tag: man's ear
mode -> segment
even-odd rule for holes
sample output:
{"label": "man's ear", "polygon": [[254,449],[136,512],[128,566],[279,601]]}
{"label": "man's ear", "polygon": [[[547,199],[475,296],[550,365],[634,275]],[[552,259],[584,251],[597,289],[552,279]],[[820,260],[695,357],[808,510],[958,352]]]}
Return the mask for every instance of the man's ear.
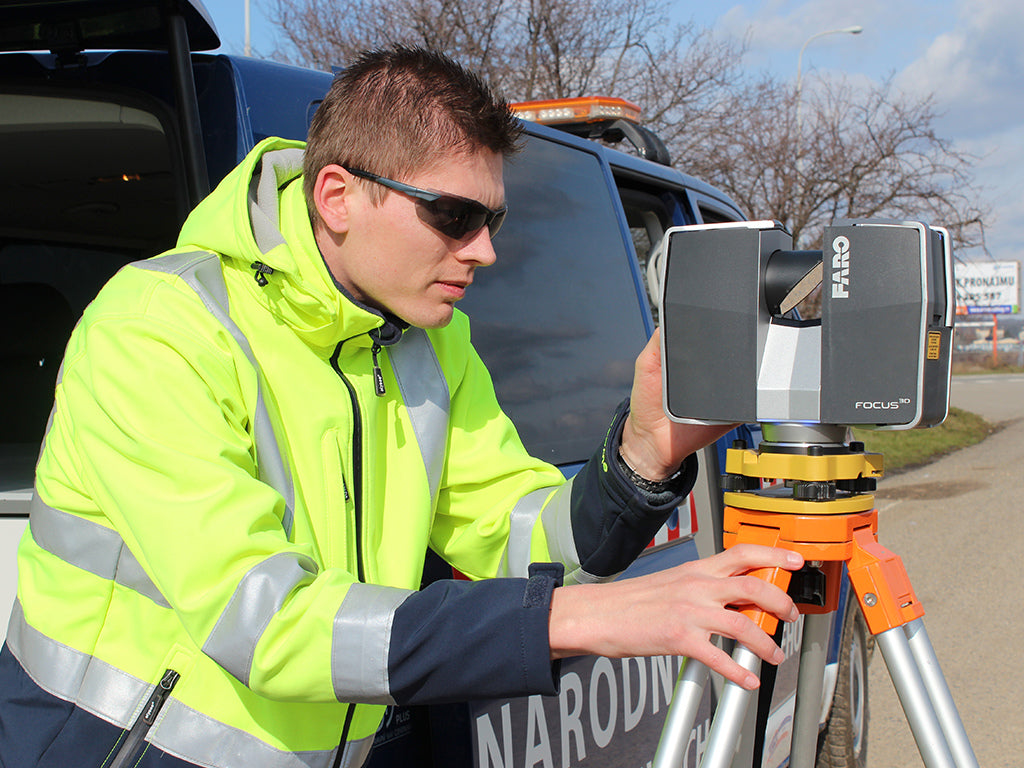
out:
{"label": "man's ear", "polygon": [[350,184],[351,178],[341,166],[333,164],[323,167],[318,174],[313,190],[314,204],[326,228],[337,234],[346,233],[349,228],[350,208],[352,189]]}

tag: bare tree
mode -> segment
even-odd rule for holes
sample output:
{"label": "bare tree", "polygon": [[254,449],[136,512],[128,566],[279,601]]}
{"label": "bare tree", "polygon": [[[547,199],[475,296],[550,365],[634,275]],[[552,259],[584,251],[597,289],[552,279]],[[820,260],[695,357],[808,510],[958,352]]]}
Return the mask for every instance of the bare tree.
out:
{"label": "bare tree", "polygon": [[678,167],[718,186],[733,196],[749,216],[782,220],[801,247],[811,247],[831,219],[870,217],[917,218],[949,227],[959,248],[983,245],[985,216],[971,173],[974,158],[957,150],[935,132],[936,113],[931,99],[915,100],[897,92],[890,82],[856,87],[846,80],[813,79],[804,90],[798,127],[793,84],[769,76],[745,77],[741,68],[746,43],[720,39],[707,30],[672,20],[670,0],[412,0],[399,4],[386,0],[271,0],[270,17],[282,32],[284,47],[276,57],[323,69],[347,62],[360,50],[398,41],[438,48],[478,71],[513,100],[610,94],[641,104],[647,122],[667,144]]}
{"label": "bare tree", "polygon": [[672,21],[668,0],[413,0],[399,5],[385,0],[272,0],[269,16],[282,33],[283,45],[274,57],[323,70],[347,62],[360,50],[396,42],[424,45],[440,49],[484,75],[492,85],[516,100],[571,97],[605,92],[642,104],[648,119],[655,120],[674,111],[709,123],[718,106],[728,102],[727,91],[739,81],[743,45],[721,40],[691,23]]}
{"label": "bare tree", "polygon": [[505,8],[504,0],[413,0],[400,4],[379,0],[274,0],[267,13],[283,35],[283,44],[274,53],[274,57],[309,67],[326,70],[343,65],[362,50],[396,42],[421,45],[445,51],[487,76],[491,76],[489,61],[503,56],[501,50],[494,45]]}
{"label": "bare tree", "polygon": [[803,99],[801,124],[797,127],[795,95],[790,84],[765,77],[746,90],[743,107],[726,116],[714,152],[692,157],[689,165],[700,175],[730,193],[752,216],[779,219],[793,235],[796,242],[808,247],[820,237],[823,226],[838,218],[915,218],[948,227],[958,248],[984,246],[984,211],[972,174],[974,157],[957,149],[934,131],[937,118],[932,98],[914,99],[896,91],[891,82],[855,87],[845,80],[823,80]]}

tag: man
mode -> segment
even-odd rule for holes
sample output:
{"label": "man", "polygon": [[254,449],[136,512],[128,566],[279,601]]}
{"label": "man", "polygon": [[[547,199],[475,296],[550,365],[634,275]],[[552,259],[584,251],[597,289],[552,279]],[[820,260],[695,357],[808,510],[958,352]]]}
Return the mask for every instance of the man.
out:
{"label": "man", "polygon": [[[174,252],[122,269],[87,310],[68,347],[37,475],[30,526],[19,551],[19,597],[0,659],[0,764],[11,766],[359,766],[364,762],[385,706],[555,692],[558,658],[582,652],[609,655],[687,654],[751,688],[757,683],[708,641],[712,633],[735,637],[770,662],[781,660],[774,642],[730,606],[754,605],[790,621],[797,611],[785,593],[744,573],[758,567],[800,567],[799,555],[752,546],[649,577],[611,582],[639,553],[693,484],[696,450],[720,431],[672,424],[662,413],[657,345],[653,342],[639,357],[630,405],[616,413],[603,446],[572,481],[527,454],[497,404],[488,374],[469,343],[468,320],[454,309],[479,268],[495,261],[491,240],[505,215],[501,160],[517,145],[518,124],[479,80],[439,54],[398,47],[365,55],[336,80],[311,126],[308,146],[274,139],[261,143],[187,219]],[[418,590],[427,546],[477,582],[442,581]]]}

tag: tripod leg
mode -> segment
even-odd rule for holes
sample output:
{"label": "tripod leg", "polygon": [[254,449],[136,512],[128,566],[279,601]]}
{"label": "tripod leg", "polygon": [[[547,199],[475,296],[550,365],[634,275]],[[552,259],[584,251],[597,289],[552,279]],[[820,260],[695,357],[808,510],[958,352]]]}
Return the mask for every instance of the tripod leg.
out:
{"label": "tripod leg", "polygon": [[922,757],[928,767],[974,768],[978,765],[923,626],[923,610],[916,598],[900,559],[879,544],[874,533],[865,528],[853,533],[854,547],[849,563],[850,577],[869,628],[876,639]]}
{"label": "tripod leg", "polygon": [[909,641],[902,627],[896,627],[876,635],[876,641],[881,652],[919,750],[927,768],[955,768],[956,766],[921,674],[910,648]]}
{"label": "tripod leg", "polygon": [[653,768],[681,768],[690,736],[708,677],[708,669],[704,664],[693,659],[686,659],[680,673],[666,719],[653,764]]}
{"label": "tripod leg", "polygon": [[793,733],[791,745],[791,768],[814,768],[817,754],[818,728],[822,707],[822,693],[827,649],[833,613],[805,615],[797,686]]}
{"label": "tripod leg", "polygon": [[910,648],[918,667],[955,761],[957,768],[977,767],[978,763],[970,743],[949,689],[940,667],[924,626],[923,619],[918,619],[904,626]]}
{"label": "tripod leg", "polygon": [[[709,734],[703,759],[700,764],[700,768],[726,768],[730,766],[739,741],[739,736],[750,700],[755,693],[729,681],[725,686]],[[760,671],[760,658],[750,650],[738,644],[733,654],[733,660],[746,670],[757,675]]]}

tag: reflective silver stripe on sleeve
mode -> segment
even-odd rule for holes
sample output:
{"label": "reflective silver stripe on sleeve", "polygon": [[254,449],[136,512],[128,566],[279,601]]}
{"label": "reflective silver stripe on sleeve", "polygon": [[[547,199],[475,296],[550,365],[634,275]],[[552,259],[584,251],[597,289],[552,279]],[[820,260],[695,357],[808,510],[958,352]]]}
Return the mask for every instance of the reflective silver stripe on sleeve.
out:
{"label": "reflective silver stripe on sleeve", "polygon": [[541,519],[552,560],[562,563],[567,569],[562,585],[597,583],[615,580],[618,574],[605,577],[594,576],[582,569],[572,530],[571,511],[572,485],[574,480],[570,479],[558,489],[543,509]]}
{"label": "reflective silver stripe on sleeve", "polygon": [[519,499],[509,515],[510,530],[505,550],[496,575],[500,577],[526,577],[532,559],[531,554],[532,533],[537,520],[540,516],[545,502],[552,492],[552,488],[546,487],[534,491]]}
{"label": "reflective silver stripe on sleeve", "polygon": [[609,576],[603,577],[596,576],[585,571],[581,568],[578,568],[568,573],[563,580],[563,585],[580,584],[592,584],[612,581],[620,574],[614,574]]}
{"label": "reflective silver stripe on sleeve", "polygon": [[400,342],[388,348],[388,356],[415,433],[427,474],[432,502],[436,501],[447,451],[448,426],[450,406],[450,396],[444,375],[428,336],[424,330],[413,326],[404,331]]}
{"label": "reflective silver stripe on sleeve", "polygon": [[247,338],[230,316],[226,285],[224,280],[219,257],[214,253],[198,251],[172,254],[134,263],[135,268],[178,275],[195,291],[209,312],[224,326],[239,345],[257,373],[257,399],[253,429],[258,465],[259,479],[271,486],[284,498],[286,507],[282,523],[287,536],[291,537],[295,500],[292,478],[285,465],[262,394],[262,374]]}
{"label": "reflective silver stripe on sleeve", "polygon": [[83,518],[53,508],[43,502],[34,493],[30,506],[30,534],[38,546],[67,563],[144,595],[159,605],[170,608],[169,604],[143,569],[120,535],[115,530]]}
{"label": "reflective silver stripe on sleeve", "polygon": [[[155,686],[120,670],[100,660],[55,641],[31,627],[26,621],[20,603],[15,601],[8,630],[7,641],[12,653],[34,682],[53,696],[73,703],[92,714],[121,728],[129,729]],[[186,761],[211,768],[328,768],[332,765],[337,749],[300,752],[284,752],[239,729],[228,726],[171,698],[162,709],[148,737],[155,746]],[[340,765],[346,768],[358,768],[365,760],[373,740],[373,736],[346,744]]]}
{"label": "reflective silver stripe on sleeve", "polygon": [[571,513],[571,504],[573,480],[570,479],[556,490],[541,512],[541,523],[544,530],[549,552],[553,560],[564,564],[568,570],[580,564],[572,528]]}
{"label": "reflective silver stripe on sleeve", "polygon": [[266,627],[284,603],[288,596],[301,582],[315,578],[318,568],[311,558],[287,552],[274,555],[252,568],[241,580],[202,648],[203,652],[248,687],[255,649]]}
{"label": "reflective silver stripe on sleeve", "polygon": [[572,480],[555,488],[547,487],[536,490],[521,498],[510,513],[510,529],[508,542],[497,574],[502,577],[526,577],[533,560],[531,546],[534,529],[539,518],[544,531],[551,560],[565,565],[568,571],[578,567],[579,563],[572,531],[570,511]]}
{"label": "reflective silver stripe on sleeve", "polygon": [[354,583],[350,587],[334,620],[332,656],[332,674],[335,694],[339,701],[390,705],[395,703],[390,692],[388,665],[392,626],[395,610],[414,592],[391,587]]}

